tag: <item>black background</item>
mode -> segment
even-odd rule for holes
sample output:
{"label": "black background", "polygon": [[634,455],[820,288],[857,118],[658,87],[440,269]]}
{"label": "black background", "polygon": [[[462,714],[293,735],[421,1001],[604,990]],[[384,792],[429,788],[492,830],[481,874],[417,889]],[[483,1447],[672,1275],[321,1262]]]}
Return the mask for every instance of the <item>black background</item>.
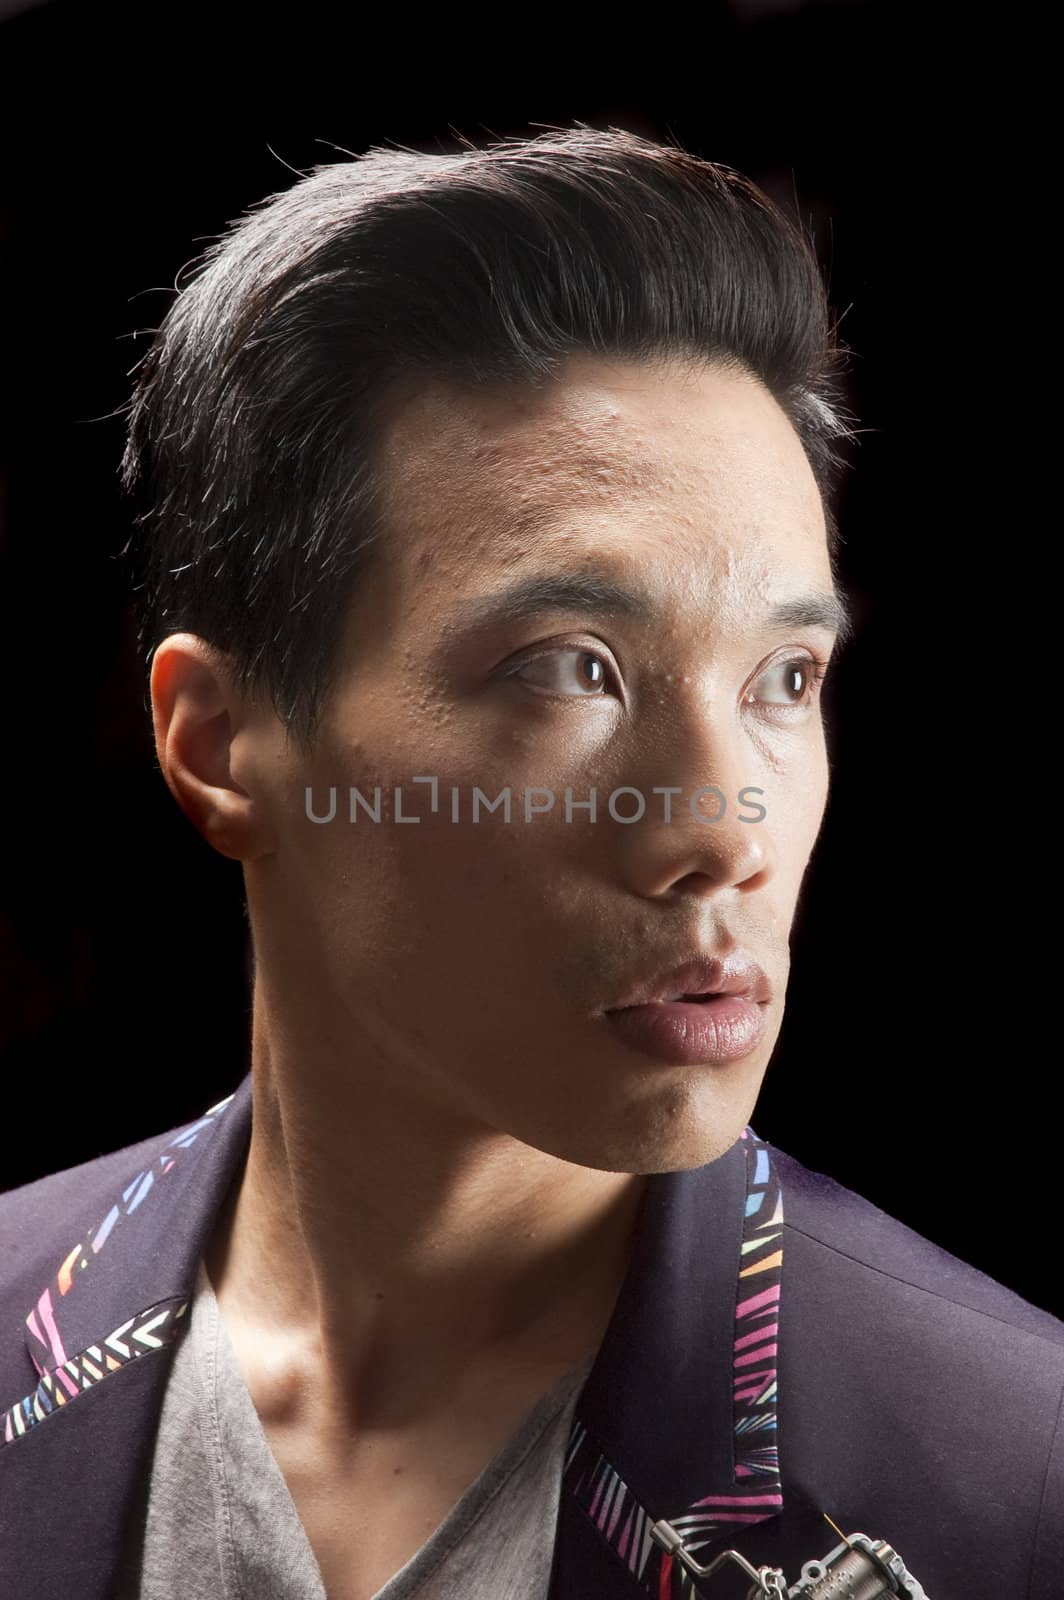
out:
{"label": "black background", "polygon": [[1039,774],[1053,741],[1019,731],[1028,700],[1052,724],[1051,686],[1032,665],[1031,586],[1038,587],[1045,537],[1026,500],[1036,475],[1023,413],[1037,363],[1039,222],[1015,198],[1025,150],[1013,116],[1024,98],[996,39],[981,58],[963,32],[933,36],[927,12],[859,4],[768,3],[608,18],[598,38],[506,10],[489,24],[398,21],[387,40],[366,13],[299,7],[268,28],[251,12],[33,5],[0,22],[4,168],[0,199],[3,261],[2,604],[5,763],[0,901],[0,1188],[9,1188],[191,1119],[234,1087],[248,1066],[241,869],[213,853],[180,814],[158,773],[117,552],[129,526],[116,479],[130,373],[167,306],[176,272],[250,204],[295,181],[296,171],[389,141],[428,149],[457,130],[475,141],[580,120],[666,138],[745,171],[812,229],[851,362],[848,399],[862,429],[840,499],[843,580],[859,606],[860,636],[844,655],[832,702],[833,796],[801,903],[785,1026],[753,1120],[756,1131],[1056,1315],[1064,1314],[1055,1237],[1057,1061],[1045,948],[1053,835]]}

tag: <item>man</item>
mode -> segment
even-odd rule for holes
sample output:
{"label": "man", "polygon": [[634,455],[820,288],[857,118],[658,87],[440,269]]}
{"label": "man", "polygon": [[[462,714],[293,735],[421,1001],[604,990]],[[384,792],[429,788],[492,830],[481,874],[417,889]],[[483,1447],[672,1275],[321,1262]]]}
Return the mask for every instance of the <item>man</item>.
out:
{"label": "man", "polygon": [[829,381],[838,357],[810,247],[762,195],[738,175],[629,134],[578,128],[441,157],[386,150],[318,170],[240,221],[177,297],[140,372],[123,469],[141,507],[131,545],[160,769],[177,803],[218,852],[242,862],[255,955],[250,1074],[197,1122],[4,1196],[0,1570],[16,1594],[528,1600],[763,1593],[823,1577],[822,1593],[1048,1600],[1064,1579],[1064,1326],[756,1135],[749,1122],[782,1023],[793,915],[827,801],[828,765],[819,689],[851,622],[835,579],[830,488],[845,424]]}

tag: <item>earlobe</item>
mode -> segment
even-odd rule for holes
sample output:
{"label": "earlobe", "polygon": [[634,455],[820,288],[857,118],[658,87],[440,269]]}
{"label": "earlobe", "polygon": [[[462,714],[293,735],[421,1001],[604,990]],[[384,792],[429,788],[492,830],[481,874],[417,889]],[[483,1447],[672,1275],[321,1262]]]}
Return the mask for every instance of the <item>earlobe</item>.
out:
{"label": "earlobe", "polygon": [[208,844],[218,852],[229,859],[244,862],[250,861],[270,852],[264,848],[257,848],[254,841],[257,831],[246,817],[237,824],[217,808],[204,812],[201,821],[197,822],[195,817],[190,817]]}

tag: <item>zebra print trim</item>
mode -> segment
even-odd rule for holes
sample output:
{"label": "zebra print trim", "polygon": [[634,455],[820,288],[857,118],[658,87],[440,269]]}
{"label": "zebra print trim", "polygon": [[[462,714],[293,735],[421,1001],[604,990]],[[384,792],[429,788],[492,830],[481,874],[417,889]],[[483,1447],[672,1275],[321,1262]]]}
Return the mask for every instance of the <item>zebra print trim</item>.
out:
{"label": "zebra print trim", "polygon": [[189,1299],[157,1303],[124,1322],[105,1338],[41,1377],[35,1390],[1,1415],[3,1437],[0,1449],[21,1437],[83,1393],[142,1355],[165,1347],[175,1340],[187,1325],[181,1321],[188,1309]]}

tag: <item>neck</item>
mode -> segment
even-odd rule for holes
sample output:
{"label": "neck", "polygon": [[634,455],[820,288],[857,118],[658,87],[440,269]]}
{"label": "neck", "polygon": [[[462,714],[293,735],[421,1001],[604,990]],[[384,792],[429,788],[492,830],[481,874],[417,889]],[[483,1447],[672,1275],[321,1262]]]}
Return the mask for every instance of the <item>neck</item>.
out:
{"label": "neck", "polygon": [[351,1420],[432,1407],[467,1371],[534,1370],[548,1379],[598,1349],[626,1271],[644,1176],[587,1169],[561,1160],[465,1116],[367,1052],[339,1062],[327,1052],[289,1048],[257,991],[253,1027],[253,1122],[248,1161],[220,1214],[205,1259],[227,1325],[253,1341],[273,1371],[309,1370],[330,1388],[329,1405]]}

